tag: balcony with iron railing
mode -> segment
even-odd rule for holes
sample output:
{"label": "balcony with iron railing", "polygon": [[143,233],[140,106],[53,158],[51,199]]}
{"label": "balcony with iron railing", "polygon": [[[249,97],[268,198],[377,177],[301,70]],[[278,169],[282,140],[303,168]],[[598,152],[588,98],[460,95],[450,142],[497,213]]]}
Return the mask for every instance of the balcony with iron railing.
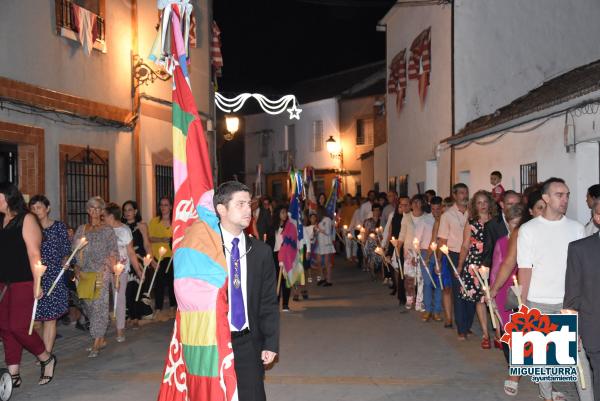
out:
{"label": "balcony with iron railing", "polygon": [[[55,0],[56,26],[56,30],[58,35],[77,41],[78,29],[74,21],[74,10],[73,6],[75,3],[69,0]],[[104,18],[96,14],[97,18],[96,19],[97,37],[93,46],[94,48],[103,52],[106,52],[105,41],[105,22]]]}

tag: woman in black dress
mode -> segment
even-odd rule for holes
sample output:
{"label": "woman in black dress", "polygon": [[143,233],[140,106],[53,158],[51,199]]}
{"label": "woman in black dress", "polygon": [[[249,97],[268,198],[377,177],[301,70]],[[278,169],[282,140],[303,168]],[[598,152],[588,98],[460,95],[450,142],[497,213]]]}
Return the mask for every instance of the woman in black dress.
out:
{"label": "woman in black dress", "polygon": [[[128,200],[122,205],[123,217],[122,221],[130,228],[133,238],[133,247],[138,259],[143,259],[147,253],[151,251],[151,245],[149,239],[148,228],[147,224],[143,222],[136,202],[132,200]],[[139,320],[147,316],[152,316],[152,311],[149,298],[140,295],[140,299],[136,302],[135,299],[140,281],[135,272],[130,272],[126,292],[126,304],[128,316],[132,323],[134,329],[139,328]],[[146,292],[151,280],[144,279],[142,286],[142,293]]]}

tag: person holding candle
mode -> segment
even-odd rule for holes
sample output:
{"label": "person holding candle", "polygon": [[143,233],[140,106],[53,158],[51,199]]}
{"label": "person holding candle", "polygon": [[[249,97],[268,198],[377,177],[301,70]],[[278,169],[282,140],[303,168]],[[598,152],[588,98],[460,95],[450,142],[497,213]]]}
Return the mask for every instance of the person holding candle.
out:
{"label": "person holding candle", "polygon": [[256,220],[256,224],[258,235],[258,239],[266,243],[272,247],[274,246],[274,233],[272,229],[273,227],[273,209],[270,198],[265,196],[261,199]]}
{"label": "person holding candle", "polygon": [[340,220],[340,226],[342,229],[342,233],[344,240],[344,246],[347,260],[350,261],[356,258],[356,244],[353,240],[348,239],[346,235],[350,227],[352,227],[351,222],[352,224],[353,217],[358,207],[350,195],[346,194],[344,197],[344,202],[339,214]]}
{"label": "person holding candle", "polygon": [[[363,225],[365,229],[366,240],[364,249],[366,265],[373,278],[375,277],[375,273],[381,271],[383,263],[381,256],[376,254],[375,251],[379,243],[378,228],[380,226],[382,207],[377,203],[372,204],[372,217],[365,220]],[[386,273],[388,272],[383,272],[383,283],[387,284],[389,279],[391,284],[391,276]]]}
{"label": "person holding candle", "polygon": [[[420,254],[419,258],[420,262],[417,265],[420,271],[420,277],[419,284],[417,288],[417,303],[423,303],[422,321],[428,322],[433,316],[437,322],[441,320],[441,288],[434,269],[430,269],[427,259],[432,232],[435,221],[434,217],[429,213],[425,212],[427,201],[424,195],[419,194],[412,197],[411,202],[412,209],[413,235],[413,239],[409,241],[409,246],[415,247],[414,251]],[[437,281],[431,281],[433,277]]]}
{"label": "person holding candle", "polygon": [[133,247],[133,239],[131,231],[128,226],[121,222],[121,207],[113,202],[107,204],[104,210],[104,222],[114,230],[117,240],[119,254],[119,258],[118,262],[124,267],[119,277],[113,276],[113,289],[117,287],[116,281],[119,280],[117,301],[115,314],[116,316],[117,342],[125,342],[125,332],[124,334],[126,319],[125,311],[126,305],[126,292],[129,273],[132,267],[136,275],[141,278],[142,274],[142,270],[140,266]]}
{"label": "person holding candle", "polygon": [[[34,280],[33,269],[36,264],[41,264],[41,252],[42,232],[35,216],[27,212],[26,206],[23,196],[14,184],[3,182],[0,186],[0,252],[3,256],[2,269],[0,269],[0,291],[4,291],[4,295],[0,303],[0,335],[3,345],[6,365],[11,375],[13,388],[17,388],[21,386],[20,366],[23,347],[37,357],[40,362],[41,373],[38,385],[46,385],[53,379],[57,359],[54,355],[47,351],[44,343],[37,333],[28,334],[34,302]],[[38,300],[44,294],[38,293]]]}
{"label": "person holding candle", "polygon": [[322,207],[317,207],[317,218],[318,222],[315,228],[316,233],[317,243],[315,251],[315,255],[319,260],[320,265],[323,270],[323,278],[317,284],[326,287],[332,286],[332,272],[331,255],[335,254],[335,250],[332,239],[332,229],[333,222],[331,218],[327,216],[326,210]]}
{"label": "person holding candle", "polygon": [[497,206],[490,192],[479,190],[471,199],[469,207],[469,224],[465,225],[463,242],[457,267],[466,289],[460,295],[463,300],[467,302],[462,321],[456,323],[461,333],[467,333],[471,328],[476,311],[483,333],[481,344],[481,349],[490,349],[491,345],[488,331],[487,312],[485,302],[485,283],[481,281],[477,270],[482,265],[483,247],[483,232],[485,223],[497,217]]}
{"label": "person holding candle", "polygon": [[[452,263],[458,267],[458,261],[462,247],[464,234],[464,230],[468,217],[469,189],[464,183],[457,183],[452,188],[452,193],[454,201],[454,205],[447,207],[446,211],[441,215],[437,243],[439,248],[446,245],[449,251],[442,259],[443,264],[445,258],[451,258]],[[462,289],[457,276],[453,273],[452,278],[453,310],[459,339],[465,341],[469,329],[465,329],[463,324],[468,306],[467,301],[463,300],[460,296]]]}
{"label": "person holding candle", "polygon": [[[131,229],[133,246],[138,262],[144,259],[151,248],[147,223],[143,222],[136,202],[132,200],[128,200],[122,205],[123,215],[122,221]],[[128,279],[126,291],[126,306],[128,317],[132,325],[133,329],[139,328],[139,320],[145,318],[153,318],[153,310],[147,297],[145,303],[143,299],[137,301],[135,300],[138,288],[142,280],[135,269],[130,269],[128,275]],[[145,280],[142,285],[142,292],[146,292],[151,280]]]}
{"label": "person holding candle", "polygon": [[[563,306],[563,300],[565,292],[565,275],[567,268],[567,253],[569,243],[585,237],[584,225],[565,216],[569,201],[569,189],[564,180],[552,176],[542,184],[542,197],[546,205],[544,212],[539,216],[522,225],[519,230],[517,244],[518,280],[522,287],[522,300],[531,308],[535,308],[546,314],[559,314]],[[541,382],[539,386],[541,395],[546,401],[555,398],[552,382]]]}
{"label": "person holding candle", "polygon": [[155,305],[155,315],[160,315],[164,302],[164,288],[168,287],[169,305],[173,313],[177,306],[173,283],[174,279],[174,269],[170,269],[166,273],[166,268],[170,261],[172,254],[170,243],[172,236],[171,220],[172,218],[172,203],[169,197],[162,197],[159,201],[159,210],[156,217],[151,220],[149,224],[149,238],[152,245],[152,254],[156,261],[160,259],[159,250],[163,246],[167,251],[161,260],[160,266],[157,265],[156,282],[154,287]]}
{"label": "person holding candle", "polygon": [[74,236],[73,244],[78,244],[83,236],[89,241],[87,245],[79,250],[77,257],[76,274],[79,279],[77,290],[79,297],[83,302],[83,309],[90,322],[89,332],[94,341],[89,350],[88,358],[95,358],[106,345],[105,335],[109,322],[109,288],[113,274],[112,269],[117,262],[119,257],[117,237],[113,229],[105,224],[102,220],[103,211],[105,207],[105,202],[101,197],[95,196],[88,200],[86,206],[89,222],[78,227]]}
{"label": "person holding candle", "polygon": [[42,229],[41,260],[47,269],[41,280],[41,287],[45,296],[39,299],[36,314],[36,321],[41,321],[43,341],[48,352],[52,352],[56,335],[56,321],[68,312],[68,292],[65,280],[59,280],[52,292],[49,296],[48,291],[55,279],[62,272],[64,260],[71,254],[71,242],[68,236],[66,225],[61,222],[50,219],[50,201],[43,195],[34,195],[29,202],[29,209],[37,218]]}
{"label": "person holding candle", "polygon": [[[442,198],[434,195],[429,202],[429,207],[431,211],[431,215],[434,221],[429,240],[426,245],[427,247],[424,259],[429,262],[429,267],[436,284],[437,288],[435,288],[429,283],[424,292],[426,310],[433,314],[433,320],[438,321],[443,320],[441,316],[442,308],[445,313],[445,328],[452,327],[451,302],[451,290],[452,286],[451,275],[445,259],[440,262],[439,253],[435,240],[439,231],[439,226],[442,213]],[[433,306],[431,303],[433,297]],[[432,248],[433,242],[435,244]]]}

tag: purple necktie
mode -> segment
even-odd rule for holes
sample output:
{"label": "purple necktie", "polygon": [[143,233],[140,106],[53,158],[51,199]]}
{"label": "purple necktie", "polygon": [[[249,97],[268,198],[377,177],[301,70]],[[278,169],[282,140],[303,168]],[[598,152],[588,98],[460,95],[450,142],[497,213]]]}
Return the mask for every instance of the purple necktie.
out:
{"label": "purple necktie", "polygon": [[244,301],[241,286],[241,266],[240,255],[238,246],[239,238],[234,238],[232,241],[230,268],[231,303],[231,323],[238,331],[242,329],[246,321],[245,314]]}

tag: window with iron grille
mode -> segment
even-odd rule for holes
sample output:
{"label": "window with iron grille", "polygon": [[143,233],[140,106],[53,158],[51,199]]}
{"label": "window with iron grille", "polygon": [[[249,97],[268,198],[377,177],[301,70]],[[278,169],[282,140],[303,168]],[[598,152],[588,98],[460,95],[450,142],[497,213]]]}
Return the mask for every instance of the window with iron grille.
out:
{"label": "window with iron grille", "polygon": [[532,162],[534,163],[524,164],[520,166],[521,190],[521,194],[528,187],[538,183],[537,174],[537,162]]}
{"label": "window with iron grille", "polygon": [[311,146],[311,152],[318,152],[322,150],[323,142],[323,120],[317,120],[313,122],[313,128]]}
{"label": "window with iron grille", "polygon": [[159,200],[163,197],[168,197],[173,203],[174,199],[174,192],[173,171],[173,167],[170,165],[161,165],[155,164],[155,198],[158,205]]}
{"label": "window with iron grille", "polygon": [[374,137],[374,128],[373,119],[359,119],[356,123],[356,145],[373,145]]}
{"label": "window with iron grille", "polygon": [[71,227],[75,228],[88,221],[86,206],[88,200],[94,196],[99,196],[107,202],[109,199],[109,162],[108,157],[102,157],[98,151],[91,149],[88,147],[73,156],[66,155],[64,161],[65,216],[67,224]]}

